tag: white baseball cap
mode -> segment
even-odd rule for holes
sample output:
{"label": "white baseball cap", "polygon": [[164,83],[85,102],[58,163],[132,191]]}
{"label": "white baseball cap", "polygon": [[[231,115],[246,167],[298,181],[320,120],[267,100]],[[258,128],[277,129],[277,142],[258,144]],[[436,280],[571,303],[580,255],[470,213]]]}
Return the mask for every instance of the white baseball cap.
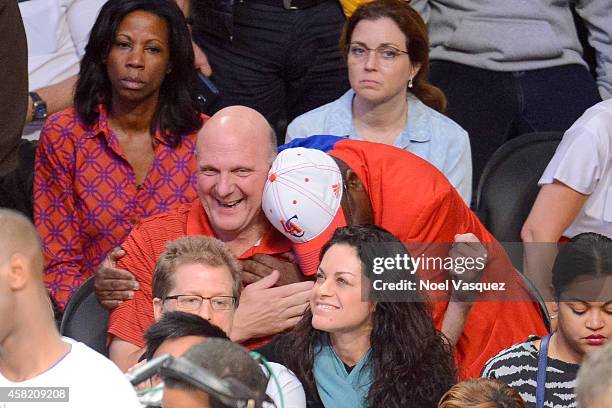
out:
{"label": "white baseball cap", "polygon": [[342,175],[338,166],[332,157],[319,150],[299,147],[287,149],[278,154],[268,175],[263,194],[262,207],[270,223],[294,243],[294,247],[302,272],[307,275],[314,274],[318,265],[320,249],[331,237],[337,227],[345,226],[346,222],[341,207],[343,184]]}

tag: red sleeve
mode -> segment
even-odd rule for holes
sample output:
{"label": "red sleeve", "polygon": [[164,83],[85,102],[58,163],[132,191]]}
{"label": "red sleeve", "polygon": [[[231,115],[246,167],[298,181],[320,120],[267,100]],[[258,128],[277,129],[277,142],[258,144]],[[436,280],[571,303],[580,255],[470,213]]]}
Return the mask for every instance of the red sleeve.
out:
{"label": "red sleeve", "polygon": [[158,253],[152,245],[150,223],[144,223],[132,230],[126,241],[122,244],[122,248],[126,251],[126,255],[118,261],[118,267],[130,271],[136,278],[141,288],[133,293],[135,298],[125,301],[111,313],[109,320],[109,342],[114,336],[140,347],[145,347],[144,334],[150,325],[154,323],[151,288],[153,271]]}
{"label": "red sleeve", "polygon": [[[456,234],[473,233],[486,245],[489,256],[483,281],[500,281],[509,285],[509,292],[502,298],[496,294],[491,297],[477,300],[471,310],[456,348],[462,378],[477,376],[486,361],[503,349],[523,340],[530,334],[543,335],[546,331],[537,304],[531,301],[506,253],[465,204],[459,195],[440,172],[428,163],[410,153],[388,146],[358,141],[344,140],[336,144],[333,155],[342,159],[366,182],[369,196],[375,211],[376,223],[387,229],[407,245],[412,256],[420,255],[446,257]],[[440,328],[447,305],[448,293],[438,291],[439,296],[433,304],[435,325]],[[418,277],[436,281],[445,281],[448,277],[448,271],[436,269]]]}
{"label": "red sleeve", "polygon": [[79,214],[75,209],[74,186],[73,174],[75,170],[75,150],[74,141],[64,133],[65,121],[71,119],[63,113],[51,117],[44,125],[37,147],[35,163],[33,195],[34,209],[34,221],[42,240],[45,266],[44,280],[58,306],[63,310],[71,295],[85,280],[81,271],[83,256]]}
{"label": "red sleeve", "polygon": [[[502,283],[506,286],[503,292],[488,291],[474,303],[466,321],[463,333],[456,346],[456,355],[459,365],[461,379],[478,377],[485,363],[500,351],[514,344],[522,341],[530,335],[544,335],[546,331],[538,305],[531,300],[529,292],[524,286],[504,249],[481,223],[473,212],[467,208],[459,196],[452,191],[439,197],[418,216],[412,232],[419,242],[453,242],[455,234],[472,232],[484,243],[488,253],[488,263],[480,282]],[[434,302],[434,315],[436,326],[440,328],[447,305],[447,302]]]}

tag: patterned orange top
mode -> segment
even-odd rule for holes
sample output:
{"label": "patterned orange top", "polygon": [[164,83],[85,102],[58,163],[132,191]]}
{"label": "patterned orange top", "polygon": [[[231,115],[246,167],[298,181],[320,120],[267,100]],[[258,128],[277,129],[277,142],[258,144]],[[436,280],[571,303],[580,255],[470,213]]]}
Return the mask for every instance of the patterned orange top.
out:
{"label": "patterned orange top", "polygon": [[170,147],[160,131],[155,134],[153,140],[155,158],[143,184],[136,185],[134,168],[127,161],[116,135],[109,127],[105,108],[101,103],[99,120],[91,128],[85,124],[74,109],[70,108],[49,117],[42,130],[36,153],[34,180],[34,219],[43,243],[45,270],[45,283],[59,307],[63,309],[71,295],[86,279],[94,274],[97,267],[111,249],[121,244],[135,224],[146,217],[165,212],[183,203],[192,201],[197,195],[195,187],[196,175],[195,145],[196,133],[185,135],[177,148]]}

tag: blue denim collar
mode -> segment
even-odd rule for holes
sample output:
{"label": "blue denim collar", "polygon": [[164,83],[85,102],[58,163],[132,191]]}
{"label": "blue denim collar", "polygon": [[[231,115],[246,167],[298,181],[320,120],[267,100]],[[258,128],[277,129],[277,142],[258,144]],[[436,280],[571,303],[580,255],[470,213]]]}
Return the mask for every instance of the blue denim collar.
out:
{"label": "blue denim collar", "polygon": [[[431,138],[430,134],[425,131],[429,128],[427,122],[428,116],[428,109],[415,95],[408,93],[407,98],[409,109],[409,117],[407,125],[394,142],[394,146],[399,148],[406,149],[410,143],[420,143],[429,142]],[[349,135],[349,139],[359,140],[363,139],[357,135],[352,123],[352,104],[355,93],[351,88],[343,95],[339,99],[330,116],[336,118],[341,118],[341,123],[337,122],[334,124],[336,128],[334,134],[345,135]]]}

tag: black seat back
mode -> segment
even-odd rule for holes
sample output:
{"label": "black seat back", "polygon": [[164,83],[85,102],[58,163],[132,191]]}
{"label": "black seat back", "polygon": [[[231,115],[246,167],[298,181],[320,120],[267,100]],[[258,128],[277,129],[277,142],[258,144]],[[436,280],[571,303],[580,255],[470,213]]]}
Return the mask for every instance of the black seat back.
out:
{"label": "black seat back", "polygon": [[106,345],[108,320],[108,313],[100,304],[96,298],[94,290],[94,276],[85,282],[75,293],[70,299],[65,309],[60,328],[60,333],[64,336],[70,337],[87,345],[91,348],[108,357],[108,350]]}
{"label": "black seat back", "polygon": [[520,242],[520,231],[538,193],[539,189],[537,182],[551,159],[562,137],[562,132],[527,133],[509,141],[500,147],[491,157],[487,163],[480,179],[477,194],[477,211],[484,224],[500,242]]}
{"label": "black seat back", "polygon": [[509,243],[506,248],[516,268],[522,271],[522,249],[520,231],[529,213],[539,191],[537,183],[553,155],[562,137],[562,132],[543,132],[525,134],[511,140],[504,144],[492,155],[484,169],[478,185],[476,212],[487,229],[502,243]]}

